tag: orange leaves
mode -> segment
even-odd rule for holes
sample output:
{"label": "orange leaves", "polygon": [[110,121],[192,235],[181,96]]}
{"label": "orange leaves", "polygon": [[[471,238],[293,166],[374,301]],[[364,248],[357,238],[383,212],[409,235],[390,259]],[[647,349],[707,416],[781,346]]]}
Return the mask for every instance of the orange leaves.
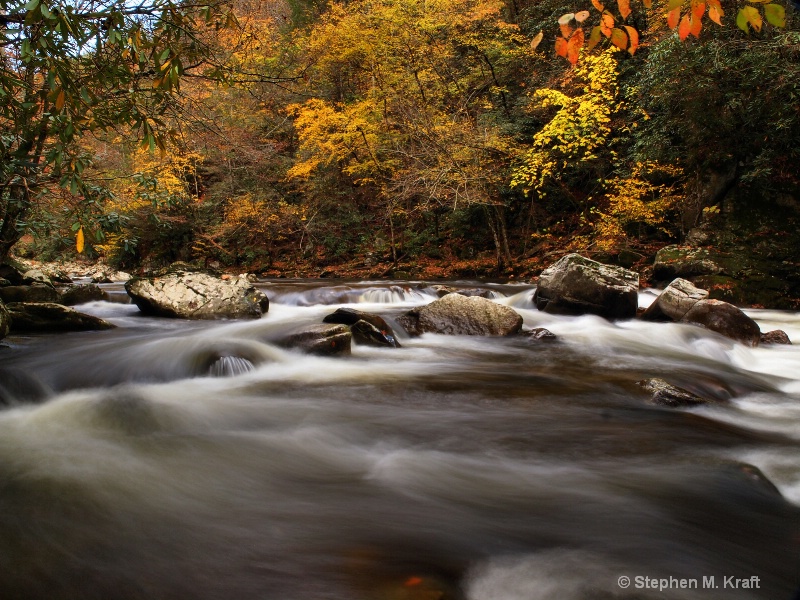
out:
{"label": "orange leaves", "polygon": [[710,19],[717,24],[721,26],[722,25],[721,18],[724,14],[724,12],[722,8],[719,0],[708,0],[709,7],[708,14]]}
{"label": "orange leaves", "polygon": [[573,65],[577,64],[580,55],[580,51],[584,44],[585,38],[582,27],[573,28],[572,22],[582,23],[589,16],[588,11],[582,11],[576,14],[574,13],[568,13],[559,18],[558,22],[562,36],[556,39],[555,49],[557,55],[567,59]]}
{"label": "orange leaves", "polygon": [[618,28],[613,28],[611,32],[610,39],[611,43],[615,46],[623,50],[627,48],[628,42],[628,37],[626,33],[622,30]]}
{"label": "orange leaves", "polygon": [[83,253],[85,245],[85,239],[83,230],[81,226],[78,230],[76,236],[76,251],[79,253]]}
{"label": "orange leaves", "polygon": [[674,29],[677,27],[680,20],[681,10],[680,6],[669,11],[667,19],[668,25],[670,29]]}
{"label": "orange leaves", "polygon": [[708,0],[708,4],[703,0],[691,0],[689,10],[682,15],[683,0],[669,0],[667,7],[668,10],[667,19],[668,26],[673,30],[677,27],[679,38],[683,41],[690,35],[698,38],[702,29],[702,21],[708,7],[709,18],[716,23],[721,25],[721,17],[724,13],[721,7],[719,0]]}
{"label": "orange leaves", "polygon": [[617,0],[617,2],[620,14],[625,21],[632,11],[631,12],[630,4],[630,0]]}

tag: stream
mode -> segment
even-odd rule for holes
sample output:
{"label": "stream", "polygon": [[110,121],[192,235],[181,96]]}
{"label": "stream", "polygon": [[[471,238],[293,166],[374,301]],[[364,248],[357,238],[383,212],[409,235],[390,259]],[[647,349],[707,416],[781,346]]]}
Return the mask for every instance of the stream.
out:
{"label": "stream", "polygon": [[[800,596],[800,346],[746,347],[696,326],[547,315],[534,309],[531,285],[446,282],[456,287],[480,287],[521,314],[527,327],[546,327],[558,340],[427,335],[411,339],[395,326],[401,349],[352,345],[352,356],[315,357],[278,346],[278,340],[344,306],[382,315],[391,325],[402,312],[437,299],[425,282],[276,280],[258,283],[272,304],[261,320],[200,322],[143,317],[117,284],[106,286],[114,301],[87,303],[76,308],[112,321],[119,328],[101,332],[9,336],[0,345],[0,388],[8,404],[0,414],[0,597],[4,600],[185,600],[475,600],[740,599],[797,600]],[[719,403],[678,410],[653,406],[636,381],[656,376]],[[800,313],[748,309],[763,331],[780,328],[800,345]],[[211,377],[207,366],[212,356],[245,356],[256,368]],[[653,302],[654,292],[643,291],[639,304]]]}

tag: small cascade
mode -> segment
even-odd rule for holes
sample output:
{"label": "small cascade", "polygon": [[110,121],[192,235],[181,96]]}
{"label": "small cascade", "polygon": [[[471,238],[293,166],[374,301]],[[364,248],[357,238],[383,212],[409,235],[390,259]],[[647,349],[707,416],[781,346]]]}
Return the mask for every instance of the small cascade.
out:
{"label": "small cascade", "polygon": [[208,374],[214,377],[228,377],[240,375],[252,371],[255,367],[253,363],[248,359],[236,356],[221,356],[215,362],[211,364],[208,370]]}

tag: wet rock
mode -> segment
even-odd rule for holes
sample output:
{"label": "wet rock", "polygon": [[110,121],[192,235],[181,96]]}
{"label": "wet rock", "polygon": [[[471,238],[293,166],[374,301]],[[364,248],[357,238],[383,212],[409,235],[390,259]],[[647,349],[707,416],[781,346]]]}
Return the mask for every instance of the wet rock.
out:
{"label": "wet rock", "polygon": [[31,285],[14,285],[0,288],[0,299],[7,303],[18,302],[58,302],[59,298],[58,293],[52,285],[41,283],[35,283]]}
{"label": "wet rock", "polygon": [[533,328],[533,329],[526,331],[521,332],[521,334],[533,341],[542,341],[549,342],[557,340],[557,336],[546,328]]}
{"label": "wet rock", "polygon": [[706,299],[696,302],[680,321],[699,325],[732,339],[750,346],[757,346],[760,341],[761,333],[758,324],[735,306],[726,302],[715,300]]}
{"label": "wet rock", "polygon": [[125,289],[142,312],[150,315],[191,319],[238,319],[242,318],[257,319],[268,311],[269,303],[267,296],[255,288],[248,280],[246,276],[233,277],[225,280],[207,273],[177,269],[162,276],[132,279],[125,284]]}
{"label": "wet rock", "polygon": [[713,403],[713,401],[704,398],[678,387],[672,385],[660,378],[650,378],[637,382],[638,385],[651,394],[651,403],[661,406],[674,407],[695,406],[700,404]]}
{"label": "wet rock", "polygon": [[760,345],[792,345],[792,342],[784,330],[774,330],[764,333],[762,333],[760,337]]}
{"label": "wet rock", "polygon": [[522,326],[522,317],[513,309],[480,297],[466,297],[459,294],[449,294],[423,307],[413,309],[398,318],[398,322],[411,335],[419,335],[428,332],[451,335],[469,335],[502,336],[511,335],[519,332]]}
{"label": "wet rock", "polygon": [[381,316],[348,308],[340,308],[323,318],[323,323],[329,323],[342,324],[351,326],[353,338],[356,342],[370,345],[400,347],[393,330]]}
{"label": "wet rock", "polygon": [[57,332],[114,329],[115,325],[97,317],[79,312],[65,306],[53,303],[9,303],[7,307],[10,314],[12,332]]}
{"label": "wet rock", "polygon": [[349,355],[351,351],[351,345],[352,335],[350,330],[347,326],[339,324],[333,325],[322,325],[313,325],[301,331],[290,335],[279,342],[281,346],[300,350],[306,353],[325,356],[342,355]]}
{"label": "wet rock", "polygon": [[652,321],[679,321],[693,307],[695,303],[708,297],[709,292],[699,288],[687,280],[678,278],[671,282],[641,316],[641,320]]}
{"label": "wet rock", "polygon": [[60,294],[60,304],[68,306],[72,306],[94,301],[109,301],[109,294],[95,284],[83,284],[68,287],[62,290]]}
{"label": "wet rock", "polygon": [[723,268],[715,261],[713,253],[703,248],[684,248],[677,246],[668,246],[658,251],[656,255],[653,267],[653,277],[657,282],[670,281],[678,277],[687,278],[706,275],[716,275],[722,272]]}
{"label": "wet rock", "polygon": [[0,339],[3,339],[9,333],[10,329],[10,315],[4,303],[0,299]]}
{"label": "wet rock", "polygon": [[638,303],[639,276],[635,272],[619,267],[607,265],[588,259],[577,254],[565,256],[542,272],[534,297],[534,302],[539,310],[554,314],[594,314],[610,319],[627,319],[635,317]]}
{"label": "wet rock", "polygon": [[379,329],[372,324],[360,319],[350,327],[354,341],[361,344],[380,347],[391,347],[393,348],[400,347],[393,334]]}

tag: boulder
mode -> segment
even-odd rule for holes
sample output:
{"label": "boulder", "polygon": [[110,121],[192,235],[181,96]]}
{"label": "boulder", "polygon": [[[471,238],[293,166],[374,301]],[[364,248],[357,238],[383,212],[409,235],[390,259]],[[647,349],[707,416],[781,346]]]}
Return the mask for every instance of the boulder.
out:
{"label": "boulder", "polygon": [[457,294],[449,294],[425,306],[413,309],[398,318],[398,322],[410,335],[419,335],[428,332],[451,335],[469,335],[504,336],[519,333],[524,319],[515,311],[508,307],[478,296],[468,297]]}
{"label": "boulder", "polygon": [[732,339],[750,346],[757,346],[760,341],[761,332],[757,323],[738,308],[731,304],[718,300],[705,299],[696,302],[680,321],[699,325]]}
{"label": "boulder", "polygon": [[95,284],[83,284],[68,287],[62,290],[60,294],[60,303],[67,306],[72,306],[93,301],[108,301],[109,297],[108,293]]}
{"label": "boulder", "polygon": [[672,385],[663,379],[657,378],[650,378],[637,382],[638,385],[651,394],[651,403],[662,406],[672,407],[673,408],[685,406],[694,406],[713,402],[678,387]]}
{"label": "boulder", "polygon": [[652,321],[680,321],[695,303],[708,297],[709,292],[695,286],[690,282],[680,277],[671,282],[641,316],[641,320]]}
{"label": "boulder", "polygon": [[259,318],[268,311],[269,303],[267,296],[253,286],[244,275],[224,280],[206,272],[175,270],[160,276],[145,278],[134,278],[125,283],[125,288],[133,301],[142,312],[149,315],[191,319],[216,319]]}
{"label": "boulder", "polygon": [[3,339],[9,333],[10,329],[10,315],[4,303],[0,299],[0,339]]}
{"label": "boulder", "polygon": [[653,279],[660,282],[673,280],[677,277],[688,278],[699,276],[720,274],[723,270],[716,260],[713,253],[703,248],[685,248],[673,245],[665,247],[657,252],[653,267]]}
{"label": "boulder", "polygon": [[43,283],[48,285],[52,285],[51,279],[40,269],[31,269],[23,273],[23,277],[27,282],[32,283]]}
{"label": "boulder", "polygon": [[762,333],[760,337],[760,345],[793,345],[787,334],[782,330],[774,330],[764,333]]}
{"label": "boulder", "polygon": [[591,260],[577,254],[568,254],[542,272],[533,300],[538,309],[553,314],[569,314],[573,315],[594,314],[609,319],[629,319],[635,317],[638,304],[639,275],[621,267],[607,265]]}
{"label": "boulder", "polygon": [[114,325],[100,318],[79,312],[65,306],[53,303],[11,303],[7,305],[11,320],[11,331],[24,333],[39,332],[56,332],[102,330],[114,328]]}
{"label": "boulder", "polygon": [[321,324],[311,326],[301,331],[291,334],[278,343],[282,346],[301,350],[306,353],[325,356],[340,355],[350,355],[352,335],[350,330],[347,326],[339,324],[329,325]]}
{"label": "boulder", "polygon": [[329,323],[342,324],[351,326],[353,339],[359,343],[370,345],[396,347],[400,347],[393,330],[381,316],[348,308],[340,308],[323,318],[323,323]]}
{"label": "boulder", "polygon": [[16,285],[0,287],[0,299],[7,303],[18,302],[58,302],[59,298],[58,293],[52,285],[41,283],[35,283],[30,285]]}
{"label": "boulder", "polygon": [[461,289],[450,286],[440,284],[436,284],[429,287],[436,293],[439,298],[452,293],[455,293],[470,297],[473,296],[478,296],[490,299],[494,298],[495,294],[491,290],[487,290],[478,288],[467,288]]}

